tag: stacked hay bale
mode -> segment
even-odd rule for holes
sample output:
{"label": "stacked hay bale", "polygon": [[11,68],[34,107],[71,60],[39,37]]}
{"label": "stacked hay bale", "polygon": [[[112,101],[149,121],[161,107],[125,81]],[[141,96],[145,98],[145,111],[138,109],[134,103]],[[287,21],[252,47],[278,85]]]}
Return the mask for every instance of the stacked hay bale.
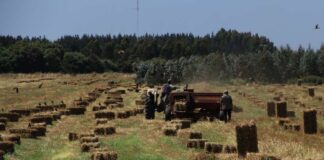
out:
{"label": "stacked hay bale", "polygon": [[29,109],[13,109],[9,112],[14,113],[16,113],[20,115],[21,116],[29,116],[31,114],[31,110]]}
{"label": "stacked hay bale", "polygon": [[315,95],[315,88],[308,88],[308,93],[310,97],[314,97]]}
{"label": "stacked hay bale", "polygon": [[190,128],[191,124],[191,120],[182,119],[180,120],[173,120],[172,119],[171,124],[174,124],[180,127],[179,129],[183,129]]}
{"label": "stacked hay bale", "polygon": [[304,133],[307,134],[316,134],[317,132],[317,120],[316,116],[317,112],[316,110],[307,110],[303,112],[304,126]]}
{"label": "stacked hay bale", "polygon": [[21,116],[17,113],[12,113],[8,112],[10,113],[2,112],[4,113],[0,113],[0,118],[6,118],[9,120],[7,121],[13,122],[17,122]]}
{"label": "stacked hay bale", "polygon": [[96,119],[100,119],[104,118],[110,120],[115,119],[116,115],[115,112],[105,111],[99,111],[101,112],[97,112],[96,111],[95,116]]}
{"label": "stacked hay bale", "polygon": [[108,124],[106,123],[108,123],[108,119],[104,118],[100,118],[102,119],[96,119],[96,125]]}
{"label": "stacked hay bale", "polygon": [[77,134],[77,133],[70,132],[68,135],[69,142],[70,141],[74,141],[78,139],[79,138]]}
{"label": "stacked hay bale", "polygon": [[22,143],[21,142],[21,140],[19,135],[12,134],[9,134],[5,135],[0,135],[0,141],[8,141],[18,144]]}
{"label": "stacked hay bale", "polygon": [[277,105],[276,111],[277,109],[277,117],[283,118],[287,117],[287,102],[277,102],[276,106]]}
{"label": "stacked hay bale", "polygon": [[295,117],[295,112],[293,111],[287,111],[287,117]]}
{"label": "stacked hay bale", "polygon": [[283,127],[285,130],[296,131],[300,131],[301,127],[299,124],[285,123],[283,126]]}
{"label": "stacked hay bale", "polygon": [[7,124],[8,120],[8,118],[2,117],[0,117],[0,123],[2,123]]}
{"label": "stacked hay bale", "polygon": [[30,122],[33,123],[45,123],[50,125],[51,123],[52,125],[53,120],[54,120],[52,115],[48,114],[37,114],[39,115],[34,115],[34,116],[30,118]]}
{"label": "stacked hay bale", "polygon": [[164,135],[167,136],[176,136],[177,134],[177,130],[179,129],[176,125],[168,124],[166,125],[162,128],[162,130]]}
{"label": "stacked hay bale", "polygon": [[46,128],[46,124],[44,123],[34,123],[30,125],[29,128],[34,129],[38,130],[37,131],[37,135],[36,133],[37,138],[39,136],[45,136],[46,134],[47,129]]}
{"label": "stacked hay bale", "polygon": [[0,141],[0,150],[4,152],[5,154],[8,153],[13,153],[14,151],[14,143],[9,141]]}
{"label": "stacked hay bale", "polygon": [[221,153],[223,150],[223,146],[224,145],[213,142],[209,142],[205,143],[205,144],[204,148],[207,153]]}
{"label": "stacked hay bale", "polygon": [[94,149],[91,154],[91,160],[116,160],[118,159],[118,155],[117,152],[109,150],[110,149]]}
{"label": "stacked hay bale", "polygon": [[6,124],[1,122],[0,123],[0,131],[2,131],[6,130]]}
{"label": "stacked hay bale", "polygon": [[191,148],[204,149],[205,145],[207,142],[207,140],[205,139],[188,139],[187,144],[187,148]]}
{"label": "stacked hay bale", "polygon": [[97,135],[108,135],[115,134],[116,132],[116,127],[111,125],[102,125],[98,126],[94,129],[94,133]]}
{"label": "stacked hay bale", "polygon": [[279,118],[277,121],[277,122],[279,126],[284,126],[286,124],[290,123],[290,119],[288,118]]}
{"label": "stacked hay bale", "polygon": [[103,106],[99,104],[98,106],[93,106],[92,112],[93,111],[98,111],[107,109],[107,106]]}
{"label": "stacked hay bale", "polygon": [[8,130],[10,131],[9,132],[10,134],[14,134],[18,135],[23,138],[37,138],[38,134],[39,134],[38,130],[29,128],[12,128]]}
{"label": "stacked hay bale", "polygon": [[276,115],[275,104],[273,101],[269,101],[268,103],[267,101],[267,115],[270,117],[274,117]]}
{"label": "stacked hay bale", "polygon": [[223,152],[226,153],[237,153],[237,148],[234,146],[230,145],[227,145],[223,146]]}
{"label": "stacked hay bale", "polygon": [[244,124],[236,126],[236,131],[237,149],[239,157],[246,157],[246,153],[249,152],[258,152],[258,145],[257,134],[257,130],[256,126],[254,122]]}
{"label": "stacked hay bale", "polygon": [[177,136],[180,138],[191,139],[202,139],[202,134],[201,132],[186,130],[180,130],[177,132]]}
{"label": "stacked hay bale", "polygon": [[85,113],[86,109],[84,106],[78,106],[74,107],[71,107],[67,108],[69,115],[83,115]]}

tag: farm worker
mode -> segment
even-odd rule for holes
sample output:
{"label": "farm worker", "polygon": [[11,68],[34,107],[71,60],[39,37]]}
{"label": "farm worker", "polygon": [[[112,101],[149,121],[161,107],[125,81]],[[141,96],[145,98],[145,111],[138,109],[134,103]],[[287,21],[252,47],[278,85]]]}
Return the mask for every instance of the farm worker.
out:
{"label": "farm worker", "polygon": [[165,119],[166,121],[170,121],[171,119],[171,105],[169,104],[170,98],[170,94],[172,90],[176,89],[176,87],[174,87],[171,83],[171,79],[169,79],[167,83],[167,84],[164,85],[162,89],[161,100],[161,104],[165,106]]}
{"label": "farm worker", "polygon": [[155,111],[156,105],[155,101],[156,91],[153,89],[149,89],[148,88],[147,93],[145,101],[145,118],[148,119],[154,119],[155,117]]}
{"label": "farm worker", "polygon": [[232,99],[227,90],[225,90],[222,97],[221,98],[221,118],[223,118],[225,122],[226,124],[226,122],[231,120],[232,104]]}

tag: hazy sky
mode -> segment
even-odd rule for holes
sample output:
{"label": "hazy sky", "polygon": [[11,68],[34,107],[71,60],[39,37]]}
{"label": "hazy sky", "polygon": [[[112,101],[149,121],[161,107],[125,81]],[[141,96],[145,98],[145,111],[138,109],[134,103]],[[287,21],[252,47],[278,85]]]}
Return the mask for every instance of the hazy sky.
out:
{"label": "hazy sky", "polygon": [[[288,44],[295,48],[301,44],[306,47],[310,44],[314,48],[318,48],[324,41],[324,0],[140,0],[139,26],[139,32],[136,28],[137,17],[136,10],[136,0],[0,0],[0,35],[45,36],[50,39],[53,40],[63,35],[86,34],[129,34],[136,33],[140,34],[149,33],[159,34],[168,33],[187,33],[191,32],[195,35],[204,35],[209,33],[216,32],[222,27],[226,29],[235,29],[239,31],[248,31],[266,36],[272,40],[278,46]],[[314,30],[315,24],[320,24],[321,30]]]}

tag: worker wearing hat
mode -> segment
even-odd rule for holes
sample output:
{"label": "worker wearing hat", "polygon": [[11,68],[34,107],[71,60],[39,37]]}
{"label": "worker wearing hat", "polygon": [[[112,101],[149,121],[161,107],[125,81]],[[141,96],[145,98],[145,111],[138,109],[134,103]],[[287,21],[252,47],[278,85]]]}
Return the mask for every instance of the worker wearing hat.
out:
{"label": "worker wearing hat", "polygon": [[226,123],[231,120],[232,104],[232,99],[227,90],[226,89],[223,93],[223,96],[221,98],[221,111],[220,118],[224,120],[225,122]]}

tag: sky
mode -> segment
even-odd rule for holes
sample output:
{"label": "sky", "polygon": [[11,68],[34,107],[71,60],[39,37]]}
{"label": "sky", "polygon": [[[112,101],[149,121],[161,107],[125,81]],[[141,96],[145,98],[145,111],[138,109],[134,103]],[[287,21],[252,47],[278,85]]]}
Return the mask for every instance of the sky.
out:
{"label": "sky", "polygon": [[[111,34],[133,34],[142,35],[146,33],[153,34],[178,33],[193,33],[194,35],[201,36],[212,33],[216,33],[220,28],[233,29],[243,32],[250,32],[265,36],[275,43],[276,46],[284,46],[288,44],[295,49],[300,45],[317,49],[324,43],[324,0],[139,0],[139,12],[138,17],[136,8],[137,0],[0,0],[0,35],[42,36],[54,40],[64,35],[71,35],[96,34],[100,35]],[[318,30],[314,29],[317,23],[322,28]]]}

